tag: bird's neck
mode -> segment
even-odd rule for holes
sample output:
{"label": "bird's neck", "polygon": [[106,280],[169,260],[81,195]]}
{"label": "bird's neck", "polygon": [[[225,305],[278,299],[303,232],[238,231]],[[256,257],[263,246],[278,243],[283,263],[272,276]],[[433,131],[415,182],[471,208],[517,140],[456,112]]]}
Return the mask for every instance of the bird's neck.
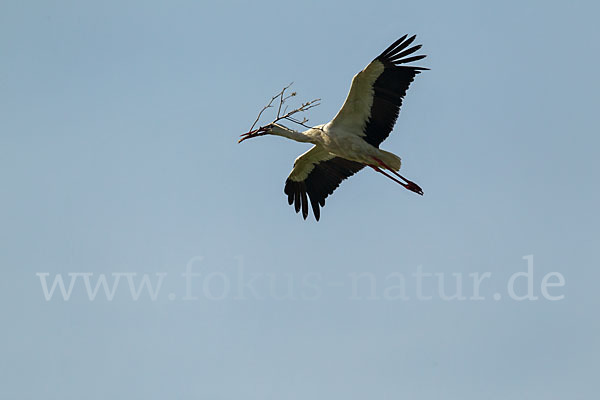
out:
{"label": "bird's neck", "polygon": [[302,132],[290,129],[284,126],[278,124],[274,124],[271,130],[271,134],[280,136],[284,137],[300,142],[313,142],[310,136]]}

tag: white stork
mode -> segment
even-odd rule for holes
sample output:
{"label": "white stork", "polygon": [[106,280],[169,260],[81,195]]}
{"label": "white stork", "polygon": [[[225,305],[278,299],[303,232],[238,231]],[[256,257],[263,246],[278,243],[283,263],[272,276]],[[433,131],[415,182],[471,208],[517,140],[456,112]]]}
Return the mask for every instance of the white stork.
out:
{"label": "white stork", "polygon": [[[424,191],[416,184],[406,179],[396,172],[401,168],[401,159],[393,153],[379,149],[379,145],[388,137],[396,122],[403,99],[410,84],[416,75],[427,68],[403,65],[425,58],[425,55],[408,56],[420,49],[421,45],[410,47],[416,36],[408,38],[404,35],[385,50],[353,78],[350,91],[342,107],[332,121],[301,132],[273,123],[242,135],[240,141],[264,135],[274,135],[281,136],[300,142],[311,142],[314,146],[295,160],[293,169],[286,181],[284,190],[290,205],[294,204],[297,213],[301,210],[304,220],[308,215],[308,202],[309,198],[316,221],[320,219],[320,207],[324,207],[326,197],[334,192],[343,180],[351,176],[367,166],[395,181],[407,189],[422,195]],[[388,174],[386,170],[398,177],[401,181]]]}

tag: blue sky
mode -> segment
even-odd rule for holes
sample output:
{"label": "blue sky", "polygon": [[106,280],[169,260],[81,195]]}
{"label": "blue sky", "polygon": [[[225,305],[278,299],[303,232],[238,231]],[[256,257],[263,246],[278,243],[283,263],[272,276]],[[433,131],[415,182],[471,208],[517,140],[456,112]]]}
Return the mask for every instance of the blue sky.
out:
{"label": "blue sky", "polygon": [[[588,399],[596,393],[600,338],[597,309],[599,215],[597,109],[600,99],[598,6],[592,2],[386,2],[326,1],[293,3],[271,2],[49,2],[5,1],[0,4],[0,241],[0,300],[1,330],[0,398],[294,399],[319,398],[506,399]],[[425,197],[417,196],[367,169],[344,183],[327,202],[319,222],[302,220],[287,203],[282,188],[293,161],[307,146],[271,136],[236,144],[267,99],[292,80],[299,99],[322,98],[322,105],[310,111],[311,123],[328,122],[344,101],[352,76],[398,37],[415,33],[428,57],[419,63],[432,69],[419,75],[407,94],[395,131],[381,147],[403,157],[403,174],[423,186]],[[423,288],[433,299],[418,300],[414,275],[420,270],[445,276],[447,293],[453,293],[453,274],[460,274],[466,299],[444,301],[433,275]],[[533,255],[532,283],[537,301],[509,299],[507,284],[512,274],[528,271],[528,255]],[[123,274],[112,301],[100,294],[92,301],[85,292],[84,277],[114,279]],[[58,295],[46,300],[39,273],[47,273],[48,285],[60,273],[68,287],[70,273],[78,274],[68,301]],[[127,284],[147,275],[154,284],[164,276],[155,301],[145,291],[134,301]],[[542,278],[553,271],[564,277],[564,285],[547,289],[562,300],[550,301],[541,295]],[[393,276],[404,277],[407,300],[390,298]],[[491,274],[480,287],[484,300],[474,300],[470,274]],[[186,265],[201,276],[191,278],[195,300],[186,299]],[[527,293],[526,278],[517,278],[515,292]]]}

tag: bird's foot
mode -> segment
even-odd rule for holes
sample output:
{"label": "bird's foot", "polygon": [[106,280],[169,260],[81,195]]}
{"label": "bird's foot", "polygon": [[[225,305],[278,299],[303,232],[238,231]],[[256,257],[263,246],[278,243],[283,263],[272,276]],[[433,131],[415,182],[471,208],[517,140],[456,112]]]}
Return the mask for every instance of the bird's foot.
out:
{"label": "bird's foot", "polygon": [[407,189],[412,191],[420,195],[423,195],[424,193],[420,186],[415,183],[411,181],[407,181],[407,183],[404,187]]}

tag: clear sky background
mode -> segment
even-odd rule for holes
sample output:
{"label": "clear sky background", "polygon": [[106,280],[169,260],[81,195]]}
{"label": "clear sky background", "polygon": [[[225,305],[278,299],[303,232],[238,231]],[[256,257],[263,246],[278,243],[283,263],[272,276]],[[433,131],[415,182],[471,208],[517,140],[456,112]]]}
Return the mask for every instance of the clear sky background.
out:
{"label": "clear sky background", "polygon": [[[0,2],[0,320],[0,397],[8,399],[545,399],[590,399],[597,395],[600,364],[598,171],[600,83],[598,5],[594,2],[514,1],[372,1],[319,1],[300,2],[6,1]],[[409,90],[396,129],[382,147],[403,157],[403,174],[422,185],[426,195],[421,198],[368,169],[347,181],[328,200],[320,222],[302,220],[287,203],[282,188],[294,159],[308,146],[270,136],[236,144],[267,99],[292,80],[301,100],[322,97],[322,105],[310,112],[311,123],[328,122],[345,100],[351,77],[404,33],[417,34],[427,58],[419,63],[432,69],[419,75]],[[134,302],[123,277],[112,302],[100,294],[90,302],[80,278],[67,302],[57,294],[46,302],[38,273],[68,277],[68,272],[107,274],[116,272],[166,275],[155,302],[145,292]],[[412,274],[419,269],[446,275],[448,294],[453,292],[452,274],[462,274],[466,300],[445,301],[438,296],[434,277],[423,288],[432,300],[418,300]],[[512,274],[527,271],[527,255],[533,255],[533,286],[537,301],[509,299],[506,284]],[[566,283],[549,291],[565,298],[551,302],[540,295],[541,279],[549,272],[560,272]],[[386,298],[390,274],[405,275],[408,300]],[[204,257],[193,264],[193,294],[198,300],[187,300],[182,274],[193,257]],[[469,300],[473,290],[468,273],[492,273],[481,287],[482,301]],[[255,291],[236,296],[238,283],[258,275]],[[355,291],[349,276],[370,272],[376,287],[363,280]],[[527,290],[524,277],[515,287],[520,295]]]}

